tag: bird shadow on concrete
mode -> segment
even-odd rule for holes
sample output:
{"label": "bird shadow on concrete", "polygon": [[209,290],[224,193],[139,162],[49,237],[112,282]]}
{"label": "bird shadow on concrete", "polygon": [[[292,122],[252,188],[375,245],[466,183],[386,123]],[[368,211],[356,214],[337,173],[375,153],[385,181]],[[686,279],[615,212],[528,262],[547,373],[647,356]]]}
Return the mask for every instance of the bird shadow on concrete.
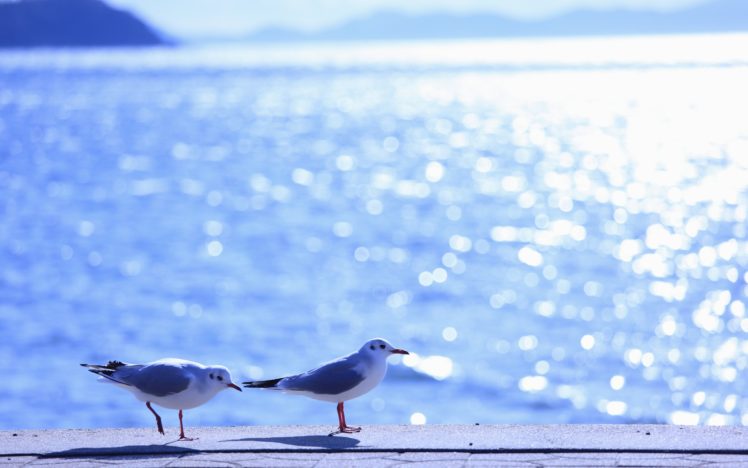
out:
{"label": "bird shadow on concrete", "polygon": [[181,446],[173,446],[165,444],[153,444],[151,445],[139,445],[112,447],[103,447],[75,448],[57,452],[53,452],[41,455],[40,458],[85,458],[108,457],[157,457],[199,453],[201,451]]}
{"label": "bird shadow on concrete", "polygon": [[261,438],[250,438],[227,440],[221,442],[268,442],[294,446],[337,450],[355,448],[361,441],[350,437],[334,437],[318,435],[310,435],[308,436],[269,437]]}

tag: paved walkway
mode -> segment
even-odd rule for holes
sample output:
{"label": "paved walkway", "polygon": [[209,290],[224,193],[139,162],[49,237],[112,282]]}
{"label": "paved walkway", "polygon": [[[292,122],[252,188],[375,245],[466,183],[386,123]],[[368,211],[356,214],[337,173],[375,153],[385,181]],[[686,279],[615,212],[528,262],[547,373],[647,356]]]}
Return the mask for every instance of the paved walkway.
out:
{"label": "paved walkway", "polygon": [[653,425],[428,425],[424,426],[368,426],[359,434],[327,436],[331,428],[326,426],[268,426],[201,428],[189,428],[188,435],[199,438],[191,442],[176,442],[177,428],[167,428],[167,436],[162,436],[153,429],[47,430],[0,431],[0,468],[8,466],[41,465],[95,466],[115,464],[152,467],[245,466],[272,467],[346,467],[422,466],[437,467],[467,466],[568,467],[596,466],[719,467],[748,466],[748,429],[740,427],[692,427]]}

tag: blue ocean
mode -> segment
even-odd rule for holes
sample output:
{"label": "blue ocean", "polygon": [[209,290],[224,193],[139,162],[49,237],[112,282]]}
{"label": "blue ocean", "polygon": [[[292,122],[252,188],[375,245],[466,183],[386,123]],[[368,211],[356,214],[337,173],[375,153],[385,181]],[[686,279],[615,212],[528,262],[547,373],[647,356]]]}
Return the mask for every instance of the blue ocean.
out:
{"label": "blue ocean", "polygon": [[[218,45],[180,48],[4,51],[0,60],[0,429],[154,426],[152,414],[124,390],[97,382],[79,363],[142,362],[173,356],[230,367],[236,382],[298,373],[356,349],[370,337],[383,337],[413,354],[391,359],[389,373],[380,387],[345,406],[350,424],[529,423],[657,423],[727,425],[748,424],[748,314],[748,92],[748,35],[251,46]],[[186,425],[338,424],[333,404],[266,391],[223,392],[207,405],[186,413]],[[175,413],[163,410],[166,425],[177,425]]]}

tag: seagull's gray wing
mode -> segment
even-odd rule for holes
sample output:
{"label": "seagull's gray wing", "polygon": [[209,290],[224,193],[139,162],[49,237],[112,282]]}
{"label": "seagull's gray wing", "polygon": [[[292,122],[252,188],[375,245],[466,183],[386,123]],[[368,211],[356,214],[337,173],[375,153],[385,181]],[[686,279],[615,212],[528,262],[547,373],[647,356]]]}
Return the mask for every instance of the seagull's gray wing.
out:
{"label": "seagull's gray wing", "polygon": [[134,386],[142,392],[153,396],[162,397],[181,392],[185,390],[189,385],[191,380],[189,375],[182,367],[165,364],[151,364],[146,366],[135,366],[122,368],[115,373],[113,377],[125,384]]}
{"label": "seagull's gray wing", "polygon": [[360,363],[354,358],[355,354],[323,365],[317,368],[301,374],[284,378],[279,384],[278,387],[285,390],[298,391],[305,391],[317,394],[339,394],[347,391],[353,388],[362,382],[365,376],[357,368]]}

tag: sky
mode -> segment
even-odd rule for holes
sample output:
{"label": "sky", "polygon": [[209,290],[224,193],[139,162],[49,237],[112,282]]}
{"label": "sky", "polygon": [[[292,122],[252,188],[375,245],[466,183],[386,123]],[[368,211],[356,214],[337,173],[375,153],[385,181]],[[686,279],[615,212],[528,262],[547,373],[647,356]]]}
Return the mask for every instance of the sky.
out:
{"label": "sky", "polygon": [[659,11],[677,10],[709,1],[704,0],[472,0],[261,0],[106,0],[111,5],[132,11],[162,31],[180,38],[212,36],[230,36],[248,34],[267,27],[281,27],[311,32],[323,29],[380,11],[394,11],[408,13],[447,12],[460,13],[495,13],[519,19],[539,19],[582,8],[591,9],[621,9]]}

